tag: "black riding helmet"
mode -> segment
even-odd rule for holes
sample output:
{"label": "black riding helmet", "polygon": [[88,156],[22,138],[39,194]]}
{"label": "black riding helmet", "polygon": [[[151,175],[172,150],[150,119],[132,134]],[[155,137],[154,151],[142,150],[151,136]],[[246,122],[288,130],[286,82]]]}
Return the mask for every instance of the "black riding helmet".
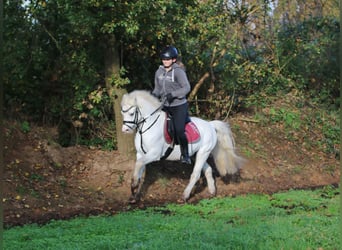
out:
{"label": "black riding helmet", "polygon": [[178,49],[173,46],[168,46],[164,48],[160,54],[160,58],[163,59],[177,59],[178,55]]}

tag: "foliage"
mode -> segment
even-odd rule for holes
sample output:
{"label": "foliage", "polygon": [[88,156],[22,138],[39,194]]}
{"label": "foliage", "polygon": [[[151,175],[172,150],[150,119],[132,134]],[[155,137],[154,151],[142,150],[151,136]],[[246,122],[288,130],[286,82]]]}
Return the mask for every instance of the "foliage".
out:
{"label": "foliage", "polygon": [[64,146],[67,146],[71,144],[80,144],[94,146],[103,145],[101,146],[107,149],[115,149],[116,145],[113,142],[115,127],[113,120],[111,109],[111,102],[105,87],[97,86],[97,89],[92,91],[75,105],[72,110],[73,114],[70,121],[65,121],[60,123],[59,128],[61,130],[59,133],[59,143]]}
{"label": "foliage", "polygon": [[[300,96],[297,94],[289,93],[280,98],[267,98],[270,100],[258,100],[262,107],[255,111],[254,118],[264,127],[270,127],[277,126],[285,135],[286,140],[295,140],[300,145],[305,145],[309,147],[313,146],[317,146],[324,152],[330,154],[334,154],[336,158],[339,158],[340,132],[340,118],[337,111],[332,111],[326,110],[308,101],[304,95]],[[309,137],[310,134],[315,136]]]}
{"label": "foliage", "polygon": [[293,128],[295,130],[299,128],[301,124],[299,123],[301,123],[299,114],[296,112],[291,111],[284,108],[280,108],[279,110],[272,108],[270,110],[270,120],[273,122],[284,122],[285,126]]}
{"label": "foliage", "polygon": [[293,80],[294,87],[300,90],[308,91],[313,98],[325,103],[333,102],[332,104],[338,105],[337,98],[339,95],[339,55],[338,50],[340,26],[336,19],[328,18],[313,18],[292,26],[288,26],[279,32],[279,36],[277,50],[280,59],[280,63],[284,65],[283,69],[285,74]]}
{"label": "foliage", "polygon": [[26,121],[25,121],[21,123],[21,131],[24,133],[28,133],[30,130],[30,124]]}
{"label": "foliage", "polygon": [[[262,107],[265,99],[271,96],[281,96],[294,89],[306,94],[314,101],[330,105],[332,109],[338,107],[339,81],[339,66],[338,49],[339,23],[325,8],[324,16],[306,12],[320,8],[318,1],[298,4],[300,18],[294,18],[295,14],[294,1],[288,0],[291,20],[287,22],[281,15],[286,4],[282,2],[272,11],[271,6],[274,2],[261,0],[237,1],[210,0],[206,1],[183,0],[165,1],[121,1],[95,0],[78,2],[67,0],[48,1],[34,0],[25,2],[19,0],[4,2],[4,62],[3,77],[5,92],[6,115],[10,117],[25,116],[25,120],[58,125],[60,132],[60,143],[65,146],[93,141],[99,141],[95,129],[101,124],[108,124],[107,130],[115,128],[110,121],[114,115],[104,91],[100,101],[90,109],[84,107],[84,102],[89,102],[88,98],[99,89],[105,90],[104,62],[106,50],[113,47],[120,49],[120,67],[125,70],[116,81],[117,85],[128,90],[139,89],[152,89],[154,72],[160,62],[159,57],[159,50],[167,44],[174,44],[179,50],[182,60],[186,66],[190,81],[194,90],[202,77],[209,74],[195,94],[196,98],[202,100],[222,100],[209,108],[206,102],[202,102],[197,108],[197,114],[206,117],[224,118],[228,116],[230,109],[236,110],[249,106]],[[323,6],[334,10],[333,2]],[[84,117],[90,118],[85,123]],[[91,123],[96,119],[97,123]]]}
{"label": "foliage", "polygon": [[4,249],[92,249],[96,248],[103,249],[232,249],[332,249],[339,245],[339,190],[330,186],[312,191],[292,191],[270,195],[250,195],[231,198],[217,198],[209,200],[203,200],[196,205],[187,204],[181,205],[170,204],[164,207],[156,207],[117,214],[113,216],[107,215],[85,218],[78,218],[67,221],[52,221],[46,225],[26,225],[22,227],[16,227],[4,230]]}
{"label": "foliage", "polygon": [[340,140],[341,130],[340,122],[339,117],[336,113],[328,116],[328,117],[323,113],[320,120],[320,124],[322,128],[322,132],[324,136],[324,140],[323,142],[326,146],[324,147],[324,151],[328,153],[335,153],[337,158],[338,156],[339,158],[340,149],[339,151],[339,146],[341,142]]}

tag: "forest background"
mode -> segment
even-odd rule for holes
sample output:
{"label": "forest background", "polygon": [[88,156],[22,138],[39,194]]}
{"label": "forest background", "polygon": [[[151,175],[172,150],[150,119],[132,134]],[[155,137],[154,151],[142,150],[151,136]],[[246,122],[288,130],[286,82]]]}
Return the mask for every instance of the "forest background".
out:
{"label": "forest background", "polygon": [[116,132],[116,124],[121,124],[121,119],[119,103],[123,93],[136,89],[152,90],[154,73],[160,63],[159,52],[165,45],[171,44],[177,46],[193,89],[188,97],[192,114],[206,118],[225,119],[235,112],[247,109],[257,110],[289,93],[307,100],[306,105],[317,105],[329,111],[336,111],[339,107],[340,82],[339,65],[339,2],[335,0],[284,0],[280,1],[264,0],[183,0],[173,1],[167,0],[151,1],[147,0],[131,1],[92,0],[84,1],[59,0],[51,1],[37,0],[23,1],[4,1],[3,61],[2,74],[4,85],[4,119],[13,119],[20,122],[22,131],[29,130],[31,123],[58,127],[58,142],[63,146],[80,144],[128,152],[132,146],[131,141],[122,137],[120,131]]}

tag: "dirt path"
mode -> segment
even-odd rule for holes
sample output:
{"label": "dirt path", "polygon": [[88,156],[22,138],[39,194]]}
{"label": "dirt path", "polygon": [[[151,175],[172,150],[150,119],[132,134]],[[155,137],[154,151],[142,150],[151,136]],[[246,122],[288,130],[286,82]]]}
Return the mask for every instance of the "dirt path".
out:
{"label": "dirt path", "polygon": [[[28,223],[45,223],[52,219],[65,219],[80,215],[107,213],[111,214],[139,207],[161,205],[178,201],[189,179],[192,169],[178,163],[162,162],[155,163],[148,166],[144,188],[144,196],[141,202],[133,206],[127,202],[130,195],[130,180],[133,163],[117,152],[111,152],[79,146],[75,147],[63,148],[54,142],[56,134],[55,129],[36,127],[26,134],[22,133],[15,123],[6,122],[5,127],[4,174],[3,185],[4,193],[3,202],[5,226],[21,225]],[[245,116],[241,115],[230,120],[235,135],[235,139],[241,155],[247,159],[247,163],[241,171],[239,177],[227,184],[223,182],[220,178],[216,178],[217,196],[221,197],[252,193],[270,193],[293,188],[312,188],[329,184],[338,185],[340,175],[338,162],[334,155],[326,154],[310,146],[306,145],[302,135],[294,135],[295,138],[288,139],[288,134],[282,133],[282,128],[270,127],[264,127],[258,123],[250,122]],[[201,199],[209,197],[205,182],[202,178],[197,185],[189,202],[194,203]],[[317,135],[313,133],[310,138],[314,140]]]}

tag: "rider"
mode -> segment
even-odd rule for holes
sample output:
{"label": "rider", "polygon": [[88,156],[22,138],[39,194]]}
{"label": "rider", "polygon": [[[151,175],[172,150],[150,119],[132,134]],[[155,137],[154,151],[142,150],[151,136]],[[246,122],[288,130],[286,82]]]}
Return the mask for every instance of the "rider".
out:
{"label": "rider", "polygon": [[164,110],[168,112],[173,118],[175,133],[181,149],[181,163],[191,164],[191,160],[189,156],[187,138],[185,134],[185,125],[190,119],[188,113],[188,104],[186,96],[190,91],[190,84],[184,69],[177,61],[178,55],[178,50],[173,46],[167,46],[161,52],[160,56],[163,65],[160,65],[155,74],[155,85],[152,94],[165,100],[164,106]]}

